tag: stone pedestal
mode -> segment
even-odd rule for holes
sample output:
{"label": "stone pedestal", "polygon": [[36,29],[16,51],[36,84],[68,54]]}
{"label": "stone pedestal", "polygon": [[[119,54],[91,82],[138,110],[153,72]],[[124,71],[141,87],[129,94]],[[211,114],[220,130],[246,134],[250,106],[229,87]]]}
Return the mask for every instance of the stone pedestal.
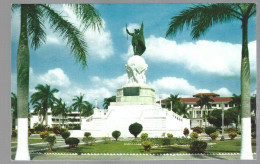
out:
{"label": "stone pedestal", "polygon": [[149,105],[155,105],[155,91],[152,87],[145,85],[142,86],[138,85],[134,85],[130,86],[126,86],[117,89],[117,93],[116,102],[112,102],[110,105]]}

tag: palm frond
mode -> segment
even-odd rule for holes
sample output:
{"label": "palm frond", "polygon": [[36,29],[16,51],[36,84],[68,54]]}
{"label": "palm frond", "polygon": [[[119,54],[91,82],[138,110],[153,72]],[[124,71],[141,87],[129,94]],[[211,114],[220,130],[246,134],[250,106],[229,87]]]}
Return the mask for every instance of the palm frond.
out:
{"label": "palm frond", "polygon": [[166,34],[166,37],[172,36],[176,35],[178,31],[182,31],[184,26],[190,27],[192,28],[191,35],[194,39],[196,39],[205,33],[207,29],[215,24],[220,23],[227,22],[231,20],[233,18],[240,18],[238,14],[238,12],[235,12],[234,5],[230,4],[211,4],[209,5],[198,5],[182,11],[180,15],[173,17],[172,18],[169,24],[169,28]]}
{"label": "palm frond", "polygon": [[11,11],[13,12],[20,7],[20,4],[12,4],[11,7]]}
{"label": "palm frond", "polygon": [[54,32],[58,32],[60,36],[62,36],[64,40],[67,40],[67,46],[71,47],[70,48],[71,53],[75,55],[76,61],[81,63],[84,68],[87,64],[86,54],[87,55],[88,54],[87,49],[87,44],[84,39],[84,35],[71,23],[64,19],[63,18],[62,16],[50,7],[47,5],[42,5],[44,4],[40,5],[42,7],[44,14],[49,21],[50,25],[51,28],[54,29]]}
{"label": "palm frond", "polygon": [[43,25],[44,20],[42,12],[42,7],[41,9],[39,5],[31,5],[31,4],[27,6],[28,12],[27,18],[28,28],[28,35],[30,36],[31,40],[31,47],[35,50],[43,44],[44,44],[46,40],[46,36],[44,24]]}
{"label": "palm frond", "polygon": [[98,12],[92,5],[88,4],[68,4],[73,10],[76,15],[81,21],[82,25],[84,25],[84,30],[86,30],[91,26],[94,30],[96,29],[100,30],[101,27],[102,29],[102,20]]}

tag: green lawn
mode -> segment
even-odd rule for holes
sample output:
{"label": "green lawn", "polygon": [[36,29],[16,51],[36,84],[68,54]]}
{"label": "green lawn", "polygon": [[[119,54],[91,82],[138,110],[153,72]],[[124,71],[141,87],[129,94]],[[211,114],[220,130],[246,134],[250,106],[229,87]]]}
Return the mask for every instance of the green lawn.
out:
{"label": "green lawn", "polygon": [[[29,140],[29,144],[40,143],[45,142],[45,141],[39,138],[31,139],[29,138],[28,142]],[[17,145],[16,141],[17,143],[17,138],[16,137],[12,137],[11,142],[15,142],[16,143],[11,143],[11,146],[16,146]]]}
{"label": "green lawn", "polygon": [[[130,142],[122,141],[112,141],[111,143],[105,144],[103,142],[99,143],[95,143],[95,144],[91,146],[89,145],[80,145],[76,148],[70,149],[68,147],[60,148],[55,149],[53,152],[60,153],[146,153],[141,145],[124,145],[124,143],[128,143]],[[206,151],[207,153],[234,152],[240,152],[240,139],[236,139],[238,140],[234,140],[216,141],[211,141],[211,143],[216,143],[216,144],[212,146],[208,146],[207,150]],[[185,146],[171,145],[173,146],[154,147],[156,146],[153,147],[149,153],[189,153],[189,146]],[[253,148],[253,152],[256,152],[256,142],[255,138],[252,142]]]}

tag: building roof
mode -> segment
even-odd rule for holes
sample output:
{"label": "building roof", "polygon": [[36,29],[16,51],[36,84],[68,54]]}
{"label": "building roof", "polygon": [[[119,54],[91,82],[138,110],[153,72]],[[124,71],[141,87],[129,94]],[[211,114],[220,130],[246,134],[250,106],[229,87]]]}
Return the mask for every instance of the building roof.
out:
{"label": "building roof", "polygon": [[203,95],[207,96],[218,97],[221,95],[214,93],[198,93],[192,96],[195,97],[199,97]]}
{"label": "building roof", "polygon": [[[193,95],[193,97],[189,98],[182,98],[180,99],[182,103],[196,103],[199,99],[198,97],[201,95],[212,95],[211,100],[212,98],[213,102],[218,102],[216,103],[225,102],[230,102],[232,99],[232,97],[219,97],[219,95],[214,93],[200,93]],[[162,100],[161,99],[161,103],[164,103],[168,100],[166,99]],[[158,103],[160,103],[160,101],[155,102]]]}

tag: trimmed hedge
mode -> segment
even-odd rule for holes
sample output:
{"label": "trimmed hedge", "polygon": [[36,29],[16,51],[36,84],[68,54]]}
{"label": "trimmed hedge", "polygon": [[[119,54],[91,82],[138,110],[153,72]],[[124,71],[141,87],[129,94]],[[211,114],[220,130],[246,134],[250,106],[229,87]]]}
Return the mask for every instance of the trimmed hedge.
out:
{"label": "trimmed hedge", "polygon": [[122,132],[115,130],[117,131],[113,131],[112,134],[112,135],[116,140],[116,142],[119,137],[120,137],[121,133]]}
{"label": "trimmed hedge", "polygon": [[205,128],[205,132],[208,136],[209,135],[216,132],[217,131],[216,127],[210,126]]}
{"label": "trimmed hedge", "polygon": [[207,143],[203,141],[193,141],[190,145],[190,152],[193,153],[205,153],[205,151],[207,147]]}
{"label": "trimmed hedge", "polygon": [[202,128],[198,126],[193,128],[193,132],[195,132],[199,134],[201,134],[203,132],[203,128]]}
{"label": "trimmed hedge", "polygon": [[69,145],[69,148],[75,148],[79,145],[77,144],[81,141],[77,138],[71,137],[69,139],[68,137],[65,141],[66,144]]}
{"label": "trimmed hedge", "polygon": [[61,135],[64,140],[66,140],[68,137],[69,139],[70,133],[69,131],[64,131],[60,133],[62,134]]}
{"label": "trimmed hedge", "polygon": [[140,144],[143,146],[145,151],[149,152],[151,150],[152,146],[152,142],[148,141],[144,141]]}
{"label": "trimmed hedge", "polygon": [[137,135],[140,134],[143,128],[144,127],[140,124],[136,122],[132,124],[129,126],[129,131],[131,134],[135,136],[136,139],[137,137]]}

